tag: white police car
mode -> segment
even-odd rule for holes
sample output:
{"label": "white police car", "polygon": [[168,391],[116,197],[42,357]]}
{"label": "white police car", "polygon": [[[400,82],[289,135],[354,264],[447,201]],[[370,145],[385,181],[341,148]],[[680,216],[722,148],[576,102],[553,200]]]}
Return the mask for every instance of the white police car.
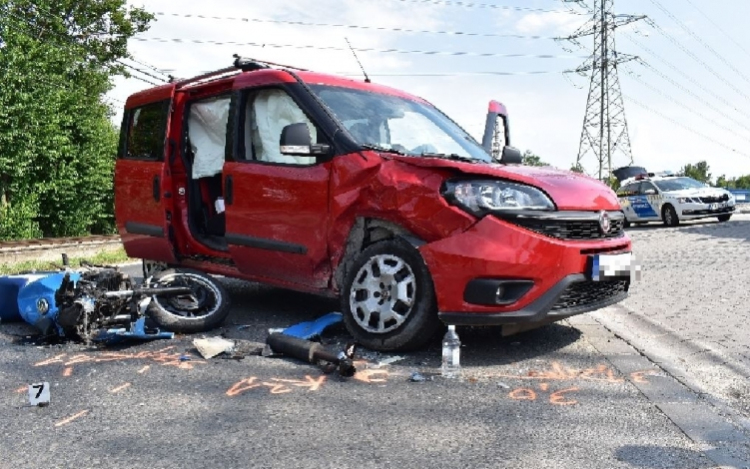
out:
{"label": "white police car", "polygon": [[625,224],[661,221],[668,226],[677,226],[681,221],[715,217],[721,222],[729,221],[735,210],[735,197],[729,192],[720,188],[711,187],[692,178],[680,176],[659,176],[648,173],[629,178],[621,182],[617,195],[626,218]]}

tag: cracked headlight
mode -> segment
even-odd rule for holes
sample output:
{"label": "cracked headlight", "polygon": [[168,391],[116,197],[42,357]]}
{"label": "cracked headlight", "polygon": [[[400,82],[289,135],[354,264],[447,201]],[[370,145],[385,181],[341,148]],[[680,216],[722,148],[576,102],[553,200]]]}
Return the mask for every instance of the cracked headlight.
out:
{"label": "cracked headlight", "polygon": [[533,210],[550,211],[555,210],[555,205],[545,193],[534,187],[522,184],[492,180],[471,180],[467,181],[447,181],[443,194],[448,201],[479,217],[483,216],[489,213],[503,213],[526,210]]}

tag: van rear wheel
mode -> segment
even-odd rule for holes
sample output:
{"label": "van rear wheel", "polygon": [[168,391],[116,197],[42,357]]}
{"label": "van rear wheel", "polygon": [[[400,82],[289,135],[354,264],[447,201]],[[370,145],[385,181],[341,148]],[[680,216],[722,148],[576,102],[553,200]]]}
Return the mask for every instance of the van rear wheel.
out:
{"label": "van rear wheel", "polygon": [[402,351],[422,348],[434,337],[440,326],[438,317],[433,283],[429,272],[419,252],[406,242],[398,239],[381,241],[364,249],[347,273],[342,294],[342,308],[346,328],[359,344],[372,350],[383,351]]}

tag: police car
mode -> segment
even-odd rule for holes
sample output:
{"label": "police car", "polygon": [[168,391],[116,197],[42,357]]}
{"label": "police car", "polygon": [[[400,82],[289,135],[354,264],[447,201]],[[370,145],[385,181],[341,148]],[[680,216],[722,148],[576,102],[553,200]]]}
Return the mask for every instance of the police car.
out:
{"label": "police car", "polygon": [[711,187],[692,178],[664,173],[660,175],[652,173],[645,173],[623,180],[617,193],[622,208],[626,218],[625,225],[655,221],[661,221],[668,226],[677,226],[681,221],[715,217],[721,222],[727,222],[735,211],[735,200],[733,194],[723,189]]}

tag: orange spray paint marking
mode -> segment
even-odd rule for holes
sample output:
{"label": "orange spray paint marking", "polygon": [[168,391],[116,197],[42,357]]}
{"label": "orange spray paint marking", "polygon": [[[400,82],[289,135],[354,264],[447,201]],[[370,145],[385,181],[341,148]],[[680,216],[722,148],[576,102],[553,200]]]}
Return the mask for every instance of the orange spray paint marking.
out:
{"label": "orange spray paint marking", "polygon": [[563,394],[565,393],[577,391],[580,389],[576,387],[572,387],[574,388],[569,388],[554,392],[550,396],[550,403],[554,405],[572,405],[577,403],[577,401],[572,399],[567,400]]}
{"label": "orange spray paint marking", "polygon": [[72,367],[66,367],[63,371],[63,375],[64,377],[68,377],[72,375],[73,369]]}
{"label": "orange spray paint marking", "polygon": [[547,383],[542,383],[541,382],[540,387],[541,390],[546,392],[549,388],[549,384]]}
{"label": "orange spray paint marking", "polygon": [[270,391],[271,394],[278,394],[287,393],[292,391],[293,390],[289,388],[282,384],[278,384],[263,382],[263,385],[271,388]]}
{"label": "orange spray paint marking", "polygon": [[24,386],[25,387],[21,387],[16,390],[15,393],[19,394],[27,391],[28,389],[28,387]]}
{"label": "orange spray paint marking", "polygon": [[537,395],[532,389],[524,388],[519,388],[509,393],[509,397],[515,400],[529,400],[533,401],[536,400]]}
{"label": "orange spray paint marking", "polygon": [[76,419],[81,417],[89,412],[88,410],[84,410],[55,424],[56,428],[67,424],[75,420]]}
{"label": "orange spray paint marking", "polygon": [[646,383],[648,382],[645,376],[652,376],[656,374],[657,373],[653,370],[649,370],[645,371],[642,371],[634,372],[630,374],[631,380],[636,383]]}
{"label": "orange spray paint marking", "polygon": [[315,391],[319,390],[320,386],[326,381],[326,376],[322,375],[315,379],[308,375],[305,376],[306,380],[305,381],[301,380],[293,380],[287,379],[273,378],[272,381],[282,382],[291,384],[298,387],[309,387],[308,391]]}
{"label": "orange spray paint marking", "polygon": [[236,383],[228,390],[227,389],[226,395],[231,397],[236,396],[248,390],[256,388],[260,386],[260,384],[254,384],[257,379],[256,377],[251,377],[242,380]]}
{"label": "orange spray paint marking", "polygon": [[[389,371],[378,369],[364,369],[356,372],[353,378],[360,381],[367,383],[379,383],[386,382],[389,375]],[[383,376],[380,378],[376,378],[372,376]]]}
{"label": "orange spray paint marking", "polygon": [[125,383],[109,391],[112,393],[116,393],[122,390],[127,388],[127,387],[131,386],[131,383]]}
{"label": "orange spray paint marking", "polygon": [[146,365],[137,372],[140,374],[141,374],[147,371],[150,367],[149,365]]}

